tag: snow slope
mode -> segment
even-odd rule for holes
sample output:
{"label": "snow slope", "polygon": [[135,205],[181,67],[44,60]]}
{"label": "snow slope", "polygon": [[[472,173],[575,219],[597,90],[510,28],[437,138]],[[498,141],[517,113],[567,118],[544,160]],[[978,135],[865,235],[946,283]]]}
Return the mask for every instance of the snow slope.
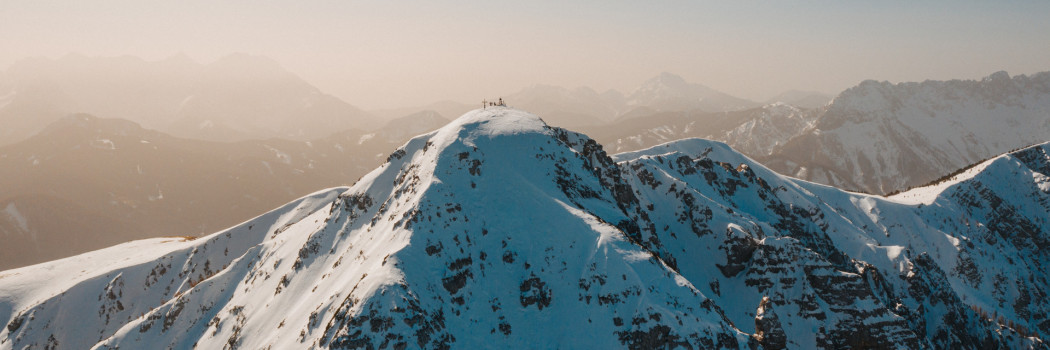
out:
{"label": "snow slope", "polygon": [[[1045,174],[1050,170],[1047,144],[1003,156],[974,168],[975,176],[961,175],[955,182],[924,190],[935,198],[926,203],[847,192],[778,175],[720,143],[693,138],[615,157],[636,189],[642,190],[642,205],[653,226],[639,238],[695,284],[708,280],[712,298],[738,326],[756,317],[751,309],[732,306],[769,298],[766,310],[774,309],[788,348],[836,348],[860,346],[850,340],[870,345],[942,348],[980,348],[998,344],[1012,348],[1045,345],[1020,339],[1034,329],[1044,334],[1048,329],[1045,280],[1050,212],[1046,205],[1050,193]],[[998,322],[987,322],[987,315],[1000,315]],[[761,323],[755,329],[740,326],[744,332],[760,331]]]}
{"label": "snow slope", "polygon": [[[147,263],[122,263],[116,257],[92,279],[31,290],[18,286],[43,284],[17,279],[51,267],[45,264],[9,271],[16,276],[0,278],[0,294],[8,310],[0,318],[11,320],[0,335],[3,348],[56,343],[69,348],[216,347],[278,348],[383,346],[440,347],[452,345],[469,349],[503,342],[531,347],[655,346],[680,343],[739,349],[749,338],[731,326],[701,292],[643,248],[631,242],[614,223],[629,223],[615,197],[622,189],[592,174],[617,170],[596,144],[582,136],[547,126],[535,116],[507,109],[470,112],[437,132],[415,138],[390,156],[390,161],[347,190],[330,190],[301,201],[322,204],[298,211],[295,217],[273,221],[262,218],[179,246]],[[52,262],[72,270],[76,260]],[[285,207],[270,216],[296,214]],[[252,242],[232,248],[232,242]]]}
{"label": "snow slope", "polygon": [[995,158],[971,177],[958,179],[926,203],[858,194],[781,176],[719,142],[689,139],[610,157],[587,136],[548,126],[538,117],[513,109],[492,108],[470,112],[437,131],[414,138],[388,157],[388,162],[350,187],[321,191],[238,226],[193,241],[163,240],[140,241],[55,262],[0,272],[0,349],[50,345],[62,348],[431,348],[443,347],[598,348],[1046,348],[1039,336],[1049,330],[1046,276],[1050,158],[1046,144]]}

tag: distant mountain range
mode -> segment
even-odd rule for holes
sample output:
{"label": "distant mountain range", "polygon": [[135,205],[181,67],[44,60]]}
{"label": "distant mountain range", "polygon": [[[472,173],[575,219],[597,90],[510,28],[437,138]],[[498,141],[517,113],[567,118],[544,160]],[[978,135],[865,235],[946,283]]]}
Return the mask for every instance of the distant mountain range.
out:
{"label": "distant mountain range", "polygon": [[[176,136],[214,141],[236,141],[276,138],[304,141],[351,129],[371,130],[391,119],[432,109],[443,115],[460,115],[480,104],[445,101],[427,105],[366,112],[319,90],[267,57],[235,53],[208,64],[200,64],[181,54],[159,61],[146,61],[133,56],[97,57],[70,54],[58,59],[35,58],[19,61],[0,74],[0,145],[13,143],[29,137],[63,116],[78,113],[130,120],[149,128]],[[502,97],[511,105],[540,113],[552,123],[572,128],[606,124],[615,119],[670,112],[726,112],[758,107],[762,104],[732,96],[668,73],[660,73],[627,94],[614,90],[599,92],[587,87],[567,88],[545,85],[535,85]],[[827,98],[816,93],[788,92],[776,98],[804,107]]]}
{"label": "distant mountain range", "polygon": [[995,157],[941,182],[889,198],[848,192],[780,175],[719,142],[691,138],[611,156],[587,136],[548,125],[537,116],[507,107],[471,111],[437,130],[411,139],[353,185],[318,191],[225,230],[197,239],[165,238],[137,241],[65,259],[0,273],[0,347],[141,348],[486,348],[495,344],[507,348],[926,349],[1043,348],[1050,328],[1047,270],[1050,266],[1050,146],[1043,144]]}
{"label": "distant mountain range", "polygon": [[[570,128],[588,128],[604,126],[623,120],[673,114],[704,114],[740,111],[761,107],[762,104],[731,96],[704,85],[688,82],[680,76],[664,72],[646,81],[628,95],[612,89],[601,93],[586,87],[571,89],[554,86],[536,85],[507,96],[510,105],[543,115],[545,120],[555,125]],[[816,93],[790,92],[777,97],[808,105],[825,98]],[[830,101],[830,96],[823,103]]]}
{"label": "distant mountain range", "polygon": [[[685,113],[689,114],[740,111],[762,106],[762,104],[731,96],[700,84],[688,82],[679,76],[664,72],[646,81],[628,94],[615,90],[598,91],[588,87],[569,88],[551,85],[534,85],[501,97],[511,106],[536,113],[552,124],[568,128],[588,128],[608,125],[618,120],[646,117],[658,114]],[[391,118],[412,113],[421,110],[436,110],[445,115],[459,115],[469,110],[481,107],[479,103],[461,103],[446,101],[415,108],[402,108],[370,112],[384,118]],[[802,107],[825,104],[832,99],[819,93],[792,91],[775,97],[773,102],[779,101]]]}
{"label": "distant mountain range", "polygon": [[810,128],[821,113],[822,109],[805,109],[782,103],[777,103],[739,111],[725,112],[670,112],[656,113],[619,119],[614,122],[602,125],[582,127],[581,130],[593,136],[612,152],[623,152],[647,148],[659,144],[680,139],[696,137],[726,142],[745,154],[758,157],[770,154],[777,147]]}
{"label": "distant mountain range", "polygon": [[811,127],[776,149],[769,156],[758,158],[774,170],[801,178],[840,187],[872,193],[887,193],[921,185],[955,170],[1004,152],[1047,141],[1050,130],[1050,72],[1011,77],[1005,72],[998,72],[980,80],[931,81],[893,84],[886,82],[866,81],[842,93],[829,105]]}
{"label": "distant mountain range", "polygon": [[275,137],[303,140],[326,136],[335,131],[351,129],[369,129],[382,125],[363,111],[319,90],[268,58],[236,53],[209,64],[199,64],[182,55],[151,63],[135,57],[90,57],[69,54],[58,60],[42,59],[26,59],[11,66],[0,79],[0,146],[27,138],[55,120],[72,113],[87,113],[101,117],[127,119],[153,129],[178,136],[217,141],[232,141]]}
{"label": "distant mountain range", "polygon": [[886,82],[866,81],[842,93],[826,105],[808,109],[781,103],[741,111],[722,113],[682,112],[649,114],[604,125],[581,128],[613,150],[619,152],[641,149],[661,143],[688,137],[699,137],[723,141],[777,171],[807,180],[856,191],[885,194],[924,184],[951,172],[1004,152],[1047,141],[1050,130],[1050,72],[1011,77],[1003,71],[980,80],[931,81],[893,84]]}
{"label": "distant mountain range", "polygon": [[679,76],[665,72],[647,81],[627,97],[628,106],[645,107],[657,111],[694,111],[721,112],[741,110],[760,106],[760,104],[728,95],[703,85],[688,82]]}

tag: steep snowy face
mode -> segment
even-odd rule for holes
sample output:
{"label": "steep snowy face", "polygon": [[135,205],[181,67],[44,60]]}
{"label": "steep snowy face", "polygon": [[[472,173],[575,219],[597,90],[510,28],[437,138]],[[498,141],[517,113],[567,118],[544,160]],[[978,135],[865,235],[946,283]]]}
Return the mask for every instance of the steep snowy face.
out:
{"label": "steep snowy face", "polygon": [[849,347],[960,348],[1044,346],[1041,340],[1025,337],[1050,331],[1045,300],[1048,233],[1050,190],[1046,175],[1050,167],[1047,144],[993,159],[956,180],[889,199],[846,192],[777,175],[719,143],[695,139],[671,143],[641,151],[615,156],[641,203],[640,241],[696,285],[725,310],[728,318],[768,346],[786,345],[790,348],[838,348]]}
{"label": "steep snowy face", "polygon": [[772,157],[761,159],[775,170],[809,180],[872,193],[885,193],[921,185],[944,174],[1007,151],[1045,141],[1050,132],[1050,73],[1011,77],[1003,71],[978,81],[928,81],[920,83],[891,84],[887,82],[866,81],[844,92],[834,100],[812,128],[774,151]]}
{"label": "steep snowy face", "polygon": [[[250,266],[280,233],[296,225],[315,224],[309,217],[329,204],[348,188],[334,188],[311,194],[236,227],[196,240],[177,237],[136,241],[69,258],[23,268],[0,272],[0,318],[6,322],[0,333],[0,348],[9,349],[31,347],[87,349],[124,328],[137,327],[142,337],[154,325],[165,331],[187,331],[176,327],[177,321],[188,322],[190,318],[201,322],[202,328],[212,316],[226,318],[219,312],[235,306],[223,300],[248,287],[237,284],[245,279],[263,276]],[[175,345],[180,348],[190,347],[194,340],[189,340]],[[188,304],[197,310],[186,310]],[[149,341],[157,338],[140,338]]]}
{"label": "steep snowy face", "polygon": [[142,241],[56,262],[4,272],[0,279],[0,318],[8,322],[0,332],[0,348],[57,345],[70,348],[223,347],[269,348],[444,347],[478,348],[496,344],[516,344],[527,348],[662,347],[742,348],[749,341],[699,289],[634,240],[639,231],[633,218],[639,202],[620,178],[619,169],[594,141],[574,133],[550,127],[533,115],[509,109],[493,108],[466,114],[440,130],[414,139],[391,155],[388,162],[350,188],[327,190],[225,231],[190,242]]}

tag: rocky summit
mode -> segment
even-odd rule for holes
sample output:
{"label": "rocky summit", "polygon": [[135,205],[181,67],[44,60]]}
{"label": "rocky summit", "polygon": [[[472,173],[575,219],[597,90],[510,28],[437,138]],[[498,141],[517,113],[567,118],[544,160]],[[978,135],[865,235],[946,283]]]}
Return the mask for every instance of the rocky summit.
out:
{"label": "rocky summit", "polygon": [[494,107],[469,112],[441,129],[413,138],[353,186],[319,191],[243,223],[205,237],[165,238],[136,241],[57,261],[0,272],[0,349],[234,348],[257,349],[322,348],[560,348],[813,349],[907,348],[911,349],[1046,348],[1043,338],[1050,330],[1047,271],[1050,224],[1050,145],[1044,144],[995,157],[934,184],[889,197],[852,193],[779,175],[721,143],[692,138],[611,156],[587,136],[547,125],[538,117],[515,109]]}

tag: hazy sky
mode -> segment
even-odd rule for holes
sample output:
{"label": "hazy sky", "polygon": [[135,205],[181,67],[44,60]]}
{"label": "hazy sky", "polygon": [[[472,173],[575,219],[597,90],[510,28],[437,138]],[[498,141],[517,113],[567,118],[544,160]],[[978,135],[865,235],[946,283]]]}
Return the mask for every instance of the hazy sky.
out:
{"label": "hazy sky", "polygon": [[726,1],[442,1],[292,1],[0,0],[0,70],[29,55],[56,58],[71,52],[105,56],[130,54],[154,61],[181,52],[204,64],[235,51],[269,56],[318,87],[364,109],[423,104],[448,98],[470,103],[539,83],[570,87],[583,86],[627,92],[663,70],[740,97],[763,100],[790,88],[835,93],[866,79],[898,81],[981,77],[1002,69],[1018,75],[1050,70],[1050,1]]}

